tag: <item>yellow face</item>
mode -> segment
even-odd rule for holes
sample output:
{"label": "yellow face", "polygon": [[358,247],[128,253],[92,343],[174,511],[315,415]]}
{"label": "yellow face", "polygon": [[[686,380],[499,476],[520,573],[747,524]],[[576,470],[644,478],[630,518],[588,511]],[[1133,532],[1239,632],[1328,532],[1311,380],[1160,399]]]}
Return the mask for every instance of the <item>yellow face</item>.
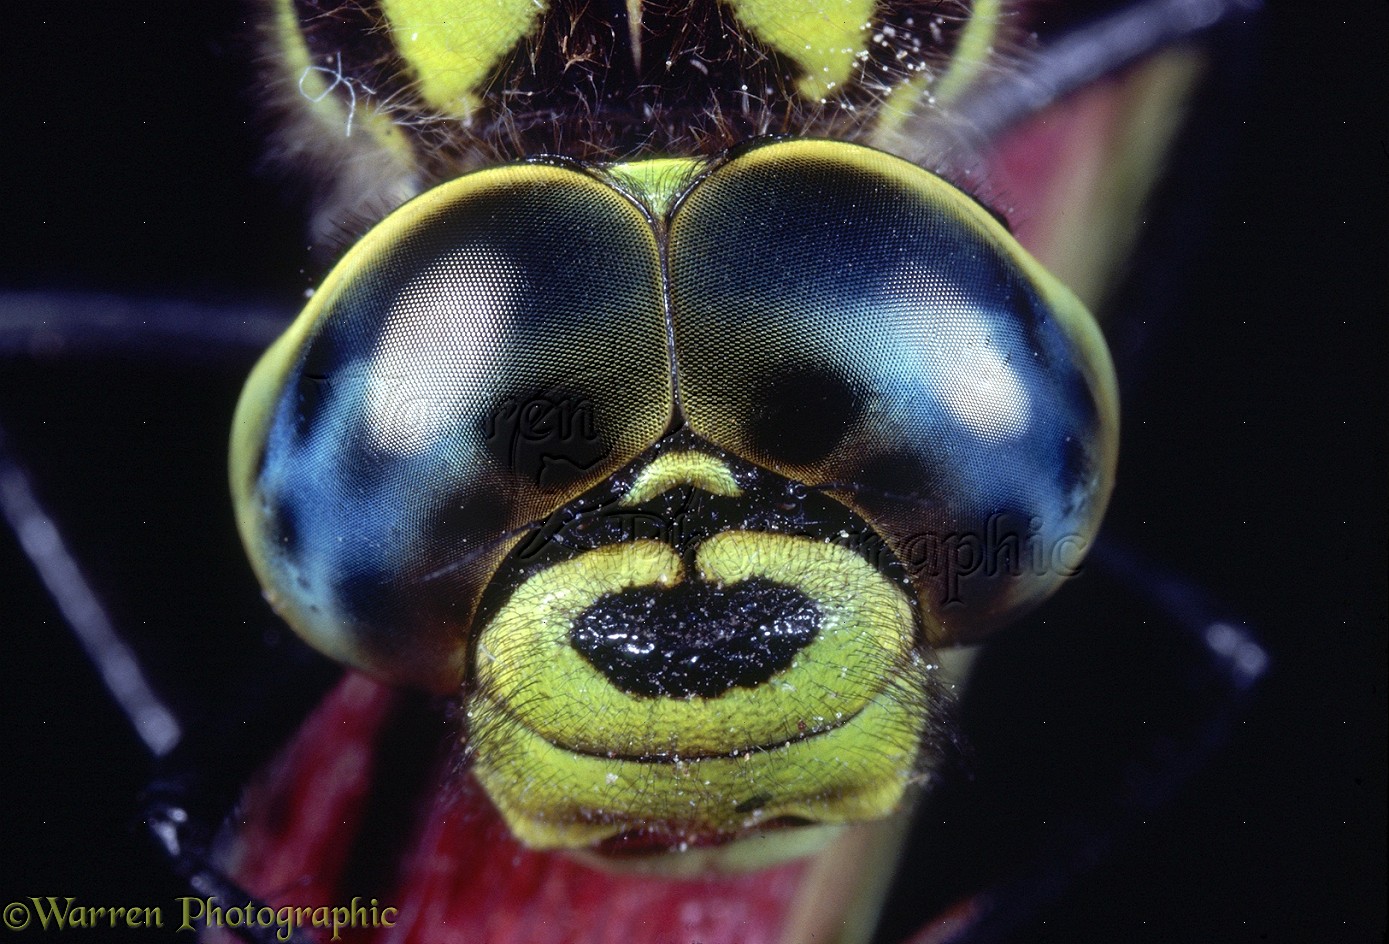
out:
{"label": "yellow face", "polygon": [[[709,132],[687,154],[631,150],[632,114],[530,123],[514,109],[563,10],[527,4],[479,4],[447,18],[433,2],[382,2],[388,26],[350,50],[395,79],[313,64],[324,26],[281,35],[321,91],[307,120],[351,117],[370,151],[409,178],[443,161],[463,171],[479,152],[552,135],[548,152],[447,178],[389,215],[348,252],[252,376],[235,418],[231,475],[241,534],[273,605],[312,644],[359,669],[461,698],[471,767],[516,836],[533,847],[623,853],[717,845],[769,831],[788,836],[783,855],[840,824],[890,815],[929,773],[951,731],[934,649],[974,639],[1045,597],[1078,563],[1096,530],[1112,485],[1118,422],[1112,366],[1090,314],[980,206],[937,176],[879,150],[829,139],[723,141],[793,117],[806,132],[833,130],[871,81],[879,133],[914,86],[965,81],[987,17],[953,23],[959,53],[876,58],[890,11],[859,2],[810,19],[786,2],[708,5],[738,36],[719,62],[749,80],[756,62],[777,62],[776,91],[740,122],[715,120],[727,87],[657,85],[653,148],[679,135],[668,123],[694,100]],[[624,61],[634,77],[685,41],[653,27],[656,13],[632,4]],[[362,88],[413,112],[377,108]],[[430,138],[441,121],[457,134],[442,144]]]}

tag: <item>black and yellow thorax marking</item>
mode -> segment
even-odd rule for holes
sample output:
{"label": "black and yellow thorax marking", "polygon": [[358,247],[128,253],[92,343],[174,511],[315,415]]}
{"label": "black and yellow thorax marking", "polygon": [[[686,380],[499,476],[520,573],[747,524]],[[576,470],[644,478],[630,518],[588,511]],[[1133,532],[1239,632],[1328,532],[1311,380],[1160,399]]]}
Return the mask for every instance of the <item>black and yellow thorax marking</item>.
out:
{"label": "black and yellow thorax marking", "polygon": [[1000,3],[951,0],[690,0],[662,3],[622,0],[491,0],[462,3],[439,0],[280,0],[274,36],[287,87],[312,106],[317,121],[339,134],[347,127],[426,179],[441,179],[489,162],[545,153],[562,154],[584,161],[607,161],[659,154],[712,154],[752,137],[769,134],[815,135],[867,143],[922,105],[949,98],[980,72],[1000,31]]}

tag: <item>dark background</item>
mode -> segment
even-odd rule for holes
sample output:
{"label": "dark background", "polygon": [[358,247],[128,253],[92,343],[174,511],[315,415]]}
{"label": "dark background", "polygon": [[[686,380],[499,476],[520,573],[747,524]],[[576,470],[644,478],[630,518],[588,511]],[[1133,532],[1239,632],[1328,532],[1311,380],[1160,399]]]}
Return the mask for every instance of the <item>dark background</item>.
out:
{"label": "dark background", "polygon": [[[1161,196],[1137,285],[1162,314],[1126,382],[1124,445],[1110,532],[1213,593],[1267,644],[1273,668],[1231,737],[1175,797],[1124,834],[1104,865],[1083,875],[1018,933],[1022,941],[1381,941],[1385,939],[1386,575],[1383,349],[1389,139],[1383,2],[1268,9],[1255,40],[1247,95],[1222,101],[1188,137],[1176,165],[1183,178]],[[257,110],[248,7],[226,4],[45,5],[41,14],[8,12],[0,94],[5,102],[3,290],[84,291],[292,311],[316,274],[307,268],[301,192],[260,168],[265,128]],[[229,666],[272,629],[236,544],[222,482],[227,421],[250,357],[81,356],[54,342],[0,364],[0,416],[61,528],[169,698],[191,716],[223,695]],[[0,637],[4,651],[3,804],[0,808],[0,899],[69,894],[88,904],[159,904],[182,892],[136,829],[135,801],[149,764],[8,534],[0,536]],[[1063,635],[1028,655],[1039,678],[1077,654]]]}

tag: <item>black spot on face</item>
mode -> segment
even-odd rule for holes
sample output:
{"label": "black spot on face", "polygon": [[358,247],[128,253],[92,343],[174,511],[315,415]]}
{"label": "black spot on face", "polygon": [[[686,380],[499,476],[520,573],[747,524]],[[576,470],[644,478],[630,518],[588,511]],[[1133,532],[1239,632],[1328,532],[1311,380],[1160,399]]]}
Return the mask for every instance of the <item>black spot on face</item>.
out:
{"label": "black spot on face", "polygon": [[672,588],[640,587],[605,596],[580,614],[570,632],[571,644],[618,688],[633,694],[654,697],[716,697],[734,687],[754,688],[790,666],[796,654],[816,637],[820,616],[818,607],[800,591],[755,577],[726,587],[690,582]]}
{"label": "black spot on face", "polygon": [[772,375],[764,380],[754,391],[750,431],[755,447],[776,459],[798,465],[816,461],[832,453],[844,438],[861,411],[862,404],[848,383],[831,372],[817,367],[795,367]]}

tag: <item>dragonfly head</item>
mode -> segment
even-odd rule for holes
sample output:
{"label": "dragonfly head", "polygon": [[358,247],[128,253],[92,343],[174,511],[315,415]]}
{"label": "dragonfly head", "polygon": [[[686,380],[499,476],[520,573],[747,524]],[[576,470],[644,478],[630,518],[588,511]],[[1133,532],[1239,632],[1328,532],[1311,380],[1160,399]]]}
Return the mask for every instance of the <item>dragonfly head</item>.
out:
{"label": "dragonfly head", "polygon": [[934,649],[974,640],[1042,599],[1076,568],[1096,530],[1112,484],[1118,423],[1112,366],[1091,316],[977,204],[929,172],[857,144],[765,140],[714,158],[607,167],[538,160],[483,170],[438,186],[392,214],[348,253],[251,377],[237,414],[231,476],[243,538],[272,602],[298,631],[322,650],[372,674],[461,697],[473,769],[516,835],[531,846],[616,853],[703,846],[887,816],[929,771],[949,733]]}

